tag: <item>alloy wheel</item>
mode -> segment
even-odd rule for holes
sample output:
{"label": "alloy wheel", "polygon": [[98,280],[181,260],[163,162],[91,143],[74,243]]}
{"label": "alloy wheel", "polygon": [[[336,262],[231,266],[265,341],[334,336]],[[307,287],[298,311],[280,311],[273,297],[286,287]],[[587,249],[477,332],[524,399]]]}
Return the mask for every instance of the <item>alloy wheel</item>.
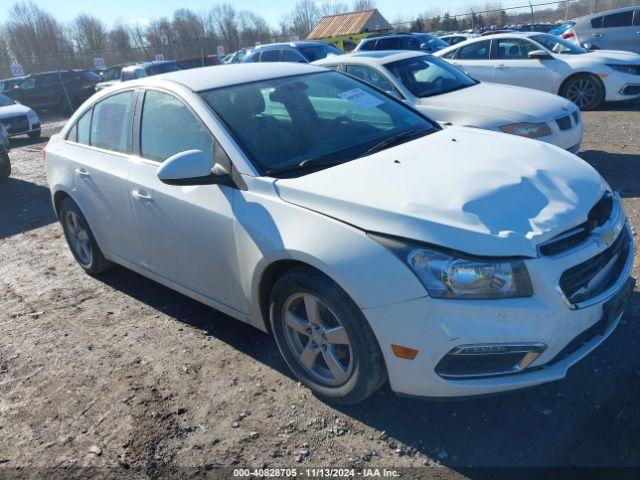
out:
{"label": "alloy wheel", "polygon": [[572,82],[568,87],[566,97],[577,105],[581,109],[588,107],[594,103],[598,94],[596,85],[593,80],[586,78],[582,78]]}
{"label": "alloy wheel", "polygon": [[296,293],[288,298],[284,304],[283,310],[284,332],[288,346],[305,373],[317,381],[329,386],[337,386],[347,382],[353,370],[353,353],[346,330],[336,314],[315,295],[308,293]]}
{"label": "alloy wheel", "polygon": [[86,266],[91,264],[93,259],[93,252],[89,235],[80,218],[75,212],[71,211],[66,212],[65,220],[66,228],[70,244],[76,257],[80,263]]}

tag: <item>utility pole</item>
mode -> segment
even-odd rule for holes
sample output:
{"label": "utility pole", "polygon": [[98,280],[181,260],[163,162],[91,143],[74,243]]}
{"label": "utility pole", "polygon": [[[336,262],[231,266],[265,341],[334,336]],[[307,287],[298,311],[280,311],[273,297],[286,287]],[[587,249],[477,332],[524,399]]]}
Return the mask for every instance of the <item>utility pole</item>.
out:
{"label": "utility pole", "polygon": [[529,4],[531,11],[531,31],[534,31],[534,24],[535,20],[534,15],[534,8],[530,0],[529,0]]}
{"label": "utility pole", "polygon": [[565,14],[564,18],[566,22],[568,20],[568,18],[569,0],[565,0]]}

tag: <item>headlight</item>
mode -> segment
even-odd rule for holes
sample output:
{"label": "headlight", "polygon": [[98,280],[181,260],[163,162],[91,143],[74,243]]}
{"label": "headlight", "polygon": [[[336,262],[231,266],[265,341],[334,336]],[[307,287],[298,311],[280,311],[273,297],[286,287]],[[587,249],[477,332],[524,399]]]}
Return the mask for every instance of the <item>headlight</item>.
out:
{"label": "headlight", "polygon": [[517,259],[476,259],[461,254],[449,252],[415,244],[409,241],[387,237],[376,234],[369,234],[370,237],[390,250],[411,269],[425,287],[431,297],[457,299],[494,299],[532,296],[532,289],[530,280],[524,261]]}
{"label": "headlight", "polygon": [[530,138],[535,138],[547,136],[552,134],[550,127],[545,122],[537,123],[523,122],[519,123],[506,125],[499,127],[502,132]]}
{"label": "headlight", "polygon": [[631,74],[640,75],[640,64],[639,66],[631,65],[626,65],[608,64],[607,66],[612,69],[619,72],[624,73]]}

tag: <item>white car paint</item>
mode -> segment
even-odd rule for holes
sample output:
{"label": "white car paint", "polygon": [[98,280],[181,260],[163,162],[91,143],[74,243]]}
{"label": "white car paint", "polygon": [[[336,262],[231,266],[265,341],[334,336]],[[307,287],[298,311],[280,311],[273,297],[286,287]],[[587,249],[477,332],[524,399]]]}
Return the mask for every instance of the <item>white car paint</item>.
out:
{"label": "white car paint", "polygon": [[[53,136],[46,148],[46,170],[55,206],[61,195],[68,195],[81,207],[106,257],[131,269],[243,321],[266,331],[265,311],[261,309],[260,285],[267,267],[280,260],[294,260],[314,267],[336,281],[360,308],[379,342],[392,388],[399,393],[439,397],[472,395],[510,390],[564,378],[568,368],[598,346],[618,324],[621,314],[614,317],[605,331],[555,363],[555,357],[577,335],[596,324],[603,316],[603,302],[615,296],[631,272],[632,245],[614,286],[585,305],[569,306],[558,289],[558,279],[562,272],[601,253],[624,231],[631,232],[617,198],[610,218],[585,241],[554,258],[540,254],[539,248],[544,242],[586,221],[592,206],[609,187],[595,170],[570,153],[545,143],[477,129],[454,127],[321,171],[286,180],[260,175],[239,145],[196,92],[249,81],[323,72],[315,66],[275,63],[219,65],[212,76],[206,68],[185,71],[124,83],[96,94],[73,115],[60,134]],[[158,164],[129,154],[119,154],[65,140],[74,123],[89,107],[117,91],[150,88],[172,92],[191,107],[225,150],[244,188],[215,185],[169,186],[158,180]],[[453,300],[432,298],[404,261],[369,235],[371,231],[480,255],[523,256],[534,289],[530,297],[495,300]],[[550,366],[501,377],[464,379],[443,378],[433,369],[448,351],[462,344],[540,342],[548,347],[530,366]],[[391,344],[405,345],[420,352],[414,360],[401,359],[393,354]],[[151,206],[134,197],[145,193],[153,198]]]}
{"label": "white car paint", "polygon": [[27,124],[25,124],[25,128],[13,129],[9,133],[9,137],[13,136],[32,133],[39,132],[41,128],[40,124],[40,120],[36,112],[28,106],[21,104],[14,100],[2,95],[1,105],[7,103],[11,103],[0,107],[0,119],[7,128],[13,121],[13,120],[26,114],[27,120]]}
{"label": "white car paint", "polygon": [[[560,93],[563,82],[575,74],[588,73],[596,76],[605,84],[605,101],[617,101],[628,100],[640,97],[640,93],[629,95],[620,94],[624,87],[631,86],[640,86],[640,75],[619,72],[611,68],[608,64],[631,65],[640,66],[640,55],[629,52],[599,50],[580,54],[558,54],[546,49],[531,38],[540,33],[534,32],[507,33],[475,38],[439,51],[435,55],[449,61],[479,80],[532,88],[556,94]],[[476,42],[514,38],[526,39],[541,50],[547,51],[552,58],[543,60],[531,59],[490,59],[474,60],[453,58],[449,60],[445,57],[453,51]]]}
{"label": "white car paint", "polygon": [[[414,95],[385,65],[405,59],[429,56],[425,53],[406,51],[364,52],[320,60],[313,64],[328,67],[343,66],[342,72],[349,65],[362,65],[373,69],[392,84],[406,102],[440,123],[448,123],[496,131],[500,131],[501,126],[524,122],[539,123],[546,123],[552,134],[536,139],[550,143],[575,153],[579,152],[584,129],[577,107],[571,102],[561,97],[543,92],[487,82],[480,82],[476,85],[446,93],[420,98]],[[561,130],[555,120],[569,116],[569,129]]]}

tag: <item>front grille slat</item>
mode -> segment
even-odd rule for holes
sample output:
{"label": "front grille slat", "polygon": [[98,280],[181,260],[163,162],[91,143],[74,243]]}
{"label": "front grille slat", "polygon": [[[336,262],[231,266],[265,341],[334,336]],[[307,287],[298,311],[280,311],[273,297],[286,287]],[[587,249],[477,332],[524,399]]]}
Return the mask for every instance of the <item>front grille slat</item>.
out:
{"label": "front grille slat", "polygon": [[1,119],[0,118],[0,122],[6,127],[8,133],[12,134],[24,132],[29,130],[29,124],[28,119],[26,115],[17,116]]}
{"label": "front grille slat", "polygon": [[568,232],[564,232],[540,247],[539,249],[542,254],[548,256],[553,256],[570,250],[586,240],[591,234],[592,230],[605,224],[612,214],[614,205],[614,195],[607,191],[589,212],[587,222],[582,224]]}
{"label": "front grille slat", "polygon": [[[567,270],[561,275],[559,285],[568,301],[573,304],[580,303],[595,297],[605,292],[613,286],[620,276],[627,261],[630,241],[628,232],[625,227],[611,246],[602,252],[588,260]],[[602,272],[607,274],[602,278],[598,278]],[[608,272],[603,269],[609,268]],[[595,281],[594,285],[590,284]]]}
{"label": "front grille slat", "polygon": [[574,122],[576,126],[578,125],[580,121],[580,117],[579,112],[578,110],[575,110],[572,115],[574,119]]}
{"label": "front grille slat", "polygon": [[570,116],[563,116],[565,117],[557,118],[555,121],[558,126],[560,130],[564,131],[569,129],[572,127],[571,118]]}

